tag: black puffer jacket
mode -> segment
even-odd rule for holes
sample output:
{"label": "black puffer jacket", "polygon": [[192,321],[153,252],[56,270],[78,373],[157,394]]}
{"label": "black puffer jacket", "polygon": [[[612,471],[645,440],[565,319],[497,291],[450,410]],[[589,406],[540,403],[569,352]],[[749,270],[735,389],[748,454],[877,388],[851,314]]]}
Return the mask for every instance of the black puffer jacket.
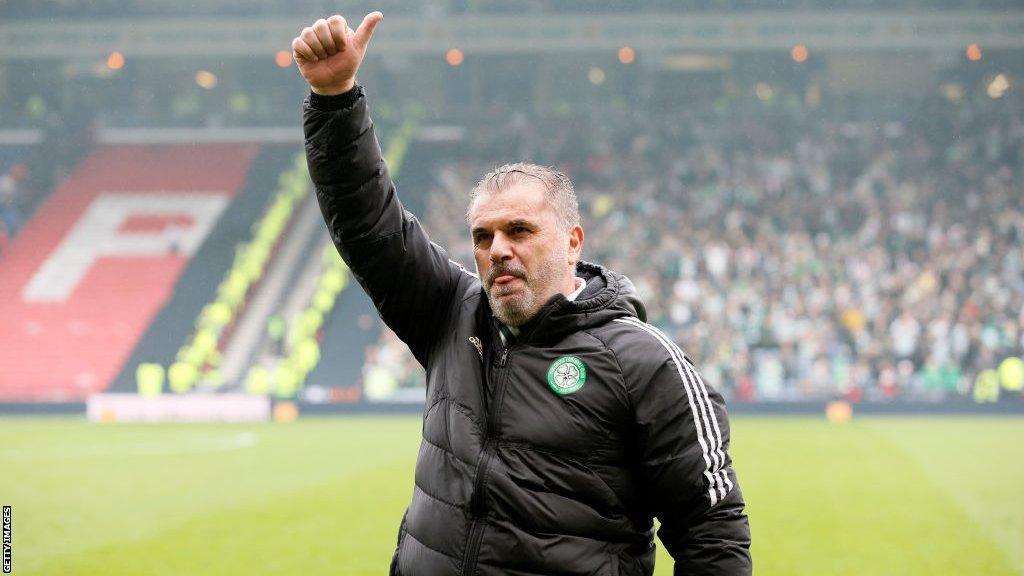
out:
{"label": "black puffer jacket", "polygon": [[401,526],[391,573],[405,575],[650,575],[654,568],[653,516],[663,523],[659,536],[676,561],[676,574],[750,574],[749,531],[743,501],[728,455],[729,427],[721,396],[703,383],[688,359],[662,334],[644,322],[644,311],[628,278],[595,265],[581,263],[577,269],[587,286],[575,302],[556,295],[508,346],[504,345],[477,277],[449,259],[443,250],[430,242],[414,216],[403,210],[381,156],[361,87],[338,97],[310,96],[303,109],[309,170],[332,238],[360,284],[370,295],[383,318],[427,370],[427,399],[412,500]]}

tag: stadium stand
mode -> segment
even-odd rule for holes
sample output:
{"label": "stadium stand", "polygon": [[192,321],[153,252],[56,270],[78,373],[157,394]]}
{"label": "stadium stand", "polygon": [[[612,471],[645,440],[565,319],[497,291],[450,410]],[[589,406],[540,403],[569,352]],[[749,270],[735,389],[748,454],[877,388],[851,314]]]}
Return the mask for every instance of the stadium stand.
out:
{"label": "stadium stand", "polygon": [[[234,259],[224,267],[215,294],[199,304],[178,298],[167,309],[178,310],[169,316],[164,314],[151,326],[149,341],[142,344],[122,371],[119,388],[128,388],[133,374],[141,394],[160,394],[165,375],[170,392],[213,391],[222,387],[243,388],[251,394],[273,394],[280,398],[294,398],[320,359],[321,329],[339,294],[348,283],[347,271],[332,246],[323,246],[322,228],[310,189],[303,155],[293,155],[287,170],[278,173],[276,192],[267,200],[261,216],[246,214],[254,222],[250,234],[231,243],[220,237],[211,249],[224,253],[224,246],[233,246]],[[193,322],[173,359],[163,352],[178,345],[167,339],[169,334],[179,334],[180,330],[169,331],[167,323],[179,323],[184,308],[192,310]],[[264,341],[260,330],[273,319],[281,323],[277,341]],[[259,165],[281,167],[280,159],[264,158]],[[262,170],[256,187],[275,180]],[[317,253],[315,246],[321,246],[322,258],[308,258],[308,253]],[[209,262],[204,262],[201,269],[210,270]],[[211,278],[200,283],[210,286]],[[250,197],[246,205],[256,205]]]}
{"label": "stadium stand", "polygon": [[157,312],[170,297],[178,277],[242,185],[257,147],[249,145],[165,145],[161,146],[101,146],[91,153],[59,186],[28,223],[0,261],[0,314],[5,320],[0,365],[8,367],[0,375],[0,400],[78,401],[90,393],[106,389]]}
{"label": "stadium stand", "polygon": [[[673,334],[729,397],[743,401],[991,399],[1014,388],[1024,332],[1020,272],[1021,157],[1019,3],[1001,0],[962,2],[786,0],[762,6],[748,0],[514,1],[359,2],[340,7],[347,16],[381,8],[389,18],[360,82],[367,87],[382,144],[409,148],[398,183],[403,201],[457,261],[472,262],[463,227],[465,194],[478,176],[497,163],[522,159],[561,167],[578,183],[587,224],[586,257],[630,274],[647,298],[653,322]],[[202,348],[205,389],[227,385],[317,401],[371,379],[361,398],[421,395],[419,370],[386,333],[360,290],[337,289],[337,261],[319,258],[321,245],[308,236],[312,198],[295,199],[263,265],[288,243],[303,263],[259,273],[288,279],[272,291],[259,279],[248,280],[225,317],[217,301],[244,247],[301,140],[299,104],[307,91],[287,53],[288,21],[340,10],[320,0],[224,0],[188,6],[168,1],[112,2],[57,1],[0,3],[7,50],[0,67],[0,136],[31,133],[34,145],[0,147],[0,278],[9,325],[0,359],[16,356],[31,308],[10,273],[54,250],[52,243],[26,245],[59,228],[50,194],[80,180],[79,155],[101,141],[96,156],[159,131],[161,138],[261,142],[246,183],[191,257],[156,279],[163,266],[147,267],[153,305],[132,311],[131,335],[112,340],[123,361],[101,373],[84,364],[77,371],[84,388],[104,389],[116,371],[114,390],[132,390],[179,359]],[[226,43],[236,52],[221,62],[195,56],[208,51],[201,33],[168,46],[151,46],[134,27],[174,22],[167,35],[179,34],[196,20],[235,21],[241,14],[263,42],[251,45],[246,31]],[[77,55],[21,53],[17,36],[47,25],[50,18],[64,25]],[[197,223],[191,215],[134,215],[121,224],[120,235],[172,236]],[[556,19],[527,42],[490,34],[517,22],[537,22]],[[79,398],[73,379],[57,375],[34,399]],[[304,380],[277,389],[274,374],[280,364],[303,365]],[[126,155],[130,173],[164,174],[165,155],[146,154],[159,168],[149,171]],[[426,126],[416,137],[397,138],[402,121],[415,117]],[[634,22],[596,40],[590,22]],[[59,282],[38,281],[30,293],[60,298]],[[196,329],[214,315],[226,320],[213,339]],[[75,348],[59,329],[47,343],[53,349]],[[856,30],[856,50],[828,30]],[[122,261],[104,257],[83,282]],[[24,163],[31,178],[3,178]],[[110,24],[109,35],[92,31],[97,19]],[[68,315],[64,332],[85,330]],[[41,74],[39,61],[62,63]],[[676,28],[696,12],[693,29]],[[676,18],[658,31],[661,14]]]}
{"label": "stadium stand", "polygon": [[349,283],[348,270],[332,245],[323,245],[321,259],[310,262],[320,264],[311,283],[297,283],[299,289],[308,288],[299,297],[307,302],[298,310],[281,309],[283,317],[287,319],[282,345],[276,350],[267,350],[248,371],[245,378],[245,388],[249,393],[258,394],[272,393],[279,398],[294,398],[306,384],[308,376],[320,362],[324,320],[334,309],[339,294],[343,292]]}
{"label": "stadium stand", "polygon": [[[172,390],[180,393],[190,391],[197,383],[216,388],[223,384],[220,368],[225,344],[234,335],[239,324],[262,312],[251,305],[266,277],[272,263],[279,260],[277,256],[290,225],[296,218],[296,206],[310,203],[304,158],[298,154],[293,162],[294,166],[280,175],[278,188],[266,210],[254,225],[250,241],[238,245],[233,263],[226,271],[218,287],[216,298],[204,307],[195,322],[195,329],[178,352],[173,363],[168,368],[168,378]],[[307,221],[314,215],[308,212]]]}
{"label": "stadium stand", "polygon": [[[703,368],[705,379],[739,401],[793,401],[842,397],[853,401],[936,400],[953,397],[990,398],[984,390],[1015,392],[1021,389],[1020,357],[1024,351],[1024,173],[1024,126],[1019,99],[954,103],[932,99],[919,102],[918,112],[901,122],[849,122],[821,113],[777,107],[711,111],[677,110],[665,115],[605,109],[532,126],[515,121],[473,134],[474,151],[438,164],[424,222],[427,231],[459,261],[472,263],[472,253],[463,222],[467,194],[477,177],[497,163],[520,157],[559,167],[576,179],[588,237],[583,256],[630,275],[647,303],[651,321],[672,334]],[[387,331],[367,352],[366,372],[405,388],[416,387],[422,371]]]}
{"label": "stadium stand", "polygon": [[277,192],[277,176],[292,164],[295,148],[288,145],[264,145],[255,156],[244,176],[244,186],[201,248],[197,251],[180,277],[171,297],[157,315],[120,370],[114,389],[124,391],[136,390],[137,384],[137,366],[144,364],[157,364],[162,372],[173,364],[179,351],[195,334],[197,323],[209,305],[215,302],[225,274],[239,259],[239,247],[252,238],[257,228],[256,224]]}

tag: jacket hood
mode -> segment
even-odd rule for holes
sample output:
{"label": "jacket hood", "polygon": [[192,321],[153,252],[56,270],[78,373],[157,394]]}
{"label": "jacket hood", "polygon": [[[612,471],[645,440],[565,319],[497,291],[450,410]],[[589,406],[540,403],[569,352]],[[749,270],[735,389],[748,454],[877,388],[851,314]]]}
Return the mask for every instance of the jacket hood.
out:
{"label": "jacket hood", "polygon": [[646,309],[639,297],[633,284],[627,277],[596,264],[582,261],[577,263],[576,275],[584,279],[586,286],[576,300],[570,301],[562,294],[557,294],[550,299],[531,320],[520,327],[519,341],[536,343],[556,341],[573,332],[598,326],[624,316],[634,316],[646,322]]}

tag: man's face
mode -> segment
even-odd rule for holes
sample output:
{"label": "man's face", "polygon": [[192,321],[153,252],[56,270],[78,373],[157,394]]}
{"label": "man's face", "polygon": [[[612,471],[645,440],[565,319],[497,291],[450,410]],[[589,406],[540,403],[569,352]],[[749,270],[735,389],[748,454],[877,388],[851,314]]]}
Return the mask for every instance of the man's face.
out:
{"label": "man's face", "polygon": [[546,199],[546,192],[540,183],[528,181],[518,183],[498,192],[480,194],[471,207],[471,228],[476,266],[495,317],[507,325],[518,326],[532,318],[544,303],[557,293],[571,293],[574,288],[574,265],[582,248],[583,234],[580,225],[568,230]]}

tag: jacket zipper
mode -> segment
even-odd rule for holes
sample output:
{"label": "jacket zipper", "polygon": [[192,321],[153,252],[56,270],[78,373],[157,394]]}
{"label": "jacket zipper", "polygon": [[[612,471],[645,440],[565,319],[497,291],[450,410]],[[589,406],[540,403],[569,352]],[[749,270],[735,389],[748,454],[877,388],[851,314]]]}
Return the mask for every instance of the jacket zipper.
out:
{"label": "jacket zipper", "polygon": [[[497,430],[497,417],[499,412],[505,384],[507,377],[503,370],[495,385],[490,412],[486,425],[482,460],[476,471],[470,508],[473,518],[469,533],[466,553],[461,572],[461,576],[471,576],[475,569],[477,558],[482,540],[484,525],[482,521],[485,516],[483,486],[494,451],[495,444],[494,437]],[[499,362],[499,367],[505,369],[510,352],[508,347],[504,347]]]}

